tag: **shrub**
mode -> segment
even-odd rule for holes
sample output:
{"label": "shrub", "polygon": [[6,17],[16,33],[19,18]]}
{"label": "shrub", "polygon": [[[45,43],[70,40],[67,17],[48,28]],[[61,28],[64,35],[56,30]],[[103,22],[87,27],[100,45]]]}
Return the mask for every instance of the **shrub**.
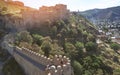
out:
{"label": "shrub", "polygon": [[82,67],[83,68],[81,64],[77,61],[74,61],[73,64],[74,71],[75,75],[81,75],[82,71]]}
{"label": "shrub", "polygon": [[65,52],[61,49],[63,48],[61,47],[56,43],[55,43],[51,45],[52,47],[52,51],[51,49],[50,53],[52,56],[57,55],[63,55],[64,53]]}
{"label": "shrub", "polygon": [[32,44],[33,40],[33,39],[29,32],[25,31],[22,31],[17,34],[17,38],[16,42],[18,40],[20,42],[26,42],[30,44]]}
{"label": "shrub", "polygon": [[65,51],[67,55],[68,56],[72,59],[74,59],[74,55],[75,57],[77,55],[77,51],[75,46],[71,43],[67,42],[66,44],[65,42]]}
{"label": "shrub", "polygon": [[29,49],[32,50],[32,47],[29,43],[25,42],[20,42],[19,45],[19,47],[24,47]]}
{"label": "shrub", "polygon": [[46,40],[42,43],[41,48],[43,51],[45,56],[49,57],[51,49],[52,49],[51,46],[51,42],[48,40]]}
{"label": "shrub", "polygon": [[120,49],[120,45],[116,43],[113,43],[110,45],[112,49],[117,50],[119,50]]}
{"label": "shrub", "polygon": [[81,50],[84,48],[84,44],[81,42],[76,42],[75,47],[76,45],[76,49]]}
{"label": "shrub", "polygon": [[36,34],[31,35],[33,36],[34,43],[38,44],[40,46],[42,43],[43,36]]}
{"label": "shrub", "polygon": [[84,44],[81,42],[76,42],[75,46],[78,53],[78,56],[76,57],[82,57],[83,55]]}
{"label": "shrub", "polygon": [[116,69],[113,71],[113,75],[120,75],[120,69]]}
{"label": "shrub", "polygon": [[92,42],[87,42],[85,45],[86,50],[89,51],[95,51],[97,48],[97,44],[96,44]]}

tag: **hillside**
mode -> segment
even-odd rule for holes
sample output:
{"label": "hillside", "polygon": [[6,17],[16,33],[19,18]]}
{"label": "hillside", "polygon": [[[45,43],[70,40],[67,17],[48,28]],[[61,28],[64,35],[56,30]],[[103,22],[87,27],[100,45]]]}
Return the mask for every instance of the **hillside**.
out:
{"label": "hillside", "polygon": [[120,6],[116,6],[118,7],[114,7],[103,9],[98,9],[88,10],[80,13],[92,22],[97,25],[104,26],[108,26],[109,28],[112,24],[114,28],[114,25],[116,27],[120,27],[120,23],[119,25],[120,21],[120,13],[119,15],[120,11]]}
{"label": "hillside", "polygon": [[[106,39],[107,43],[103,42],[99,44],[96,42],[97,38],[98,31],[96,27],[77,12],[71,12],[67,9],[67,5],[61,4],[57,4],[54,6],[49,7],[45,6],[41,7],[39,10],[35,10],[31,8],[27,9],[26,8],[25,6],[21,6],[10,4],[6,11],[5,9],[3,13],[8,13],[6,14],[0,13],[0,23],[1,27],[0,30],[4,30],[1,33],[5,34],[4,35],[1,36],[1,41],[6,40],[11,44],[16,46],[23,47],[27,48],[33,51],[46,56],[46,57],[53,58],[53,56],[58,55],[64,55],[70,58],[72,67],[75,74],[76,75],[119,75],[120,73],[120,55],[118,52],[120,48],[120,46],[115,44],[108,40],[107,41]],[[20,71],[22,71],[16,62],[13,59],[9,61],[8,62],[6,66],[5,64],[3,70],[5,75],[15,75],[18,73],[24,74]],[[97,8],[94,12],[90,11],[93,15],[96,11],[97,14],[99,11]],[[7,5],[6,2],[2,1],[0,3],[4,5],[4,6]],[[15,63],[15,69],[12,69],[13,64],[11,63]],[[22,16],[15,16],[15,14],[21,15]],[[16,13],[14,12],[20,11],[20,13]],[[4,37],[6,34],[8,36],[4,38]],[[8,54],[3,54],[5,55],[0,55],[3,56]],[[11,14],[12,11],[14,14]],[[3,11],[4,10],[0,11],[3,12]]]}

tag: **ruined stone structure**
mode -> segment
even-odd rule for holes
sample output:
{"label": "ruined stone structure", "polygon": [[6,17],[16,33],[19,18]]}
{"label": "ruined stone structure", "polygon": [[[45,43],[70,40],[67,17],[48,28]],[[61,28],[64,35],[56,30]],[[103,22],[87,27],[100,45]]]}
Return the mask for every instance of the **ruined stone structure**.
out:
{"label": "ruined stone structure", "polygon": [[[18,11],[13,11],[17,14],[14,14],[16,15],[9,13],[5,15],[1,15],[0,13],[0,21],[4,21],[4,24],[2,25],[6,26],[6,28],[13,30],[15,29],[20,30],[28,29],[37,28],[41,28],[42,31],[42,29],[45,30],[45,29],[42,28],[50,29],[48,28],[50,27],[55,24],[53,23],[59,20],[64,20],[68,19],[70,14],[68,13],[70,13],[69,10],[68,10],[66,5],[60,4],[55,5],[57,6],[52,6],[48,7],[44,6],[42,7],[38,10],[27,7],[23,7],[25,8]],[[14,3],[13,1],[12,3]]]}
{"label": "ruined stone structure", "polygon": [[69,58],[68,59],[65,55],[64,57],[60,55],[55,55],[55,57],[53,59],[45,57],[44,55],[41,55],[26,48],[18,48],[20,47],[10,45],[8,42],[4,41],[2,44],[3,48],[7,49],[8,51],[15,59],[20,65],[23,69],[25,71],[26,75],[73,75],[73,71],[72,71]]}
{"label": "ruined stone structure", "polygon": [[24,3],[19,1],[9,0],[3,0],[10,4],[22,6],[24,6]]}
{"label": "ruined stone structure", "polygon": [[25,27],[29,27],[27,26],[32,27],[30,28],[37,26],[35,27],[39,27],[45,25],[52,25],[52,23],[56,21],[61,19],[64,20],[68,18],[69,16],[69,10],[68,10],[66,5],[60,4],[58,4],[55,6],[46,7],[48,6],[39,7],[41,8],[38,10],[32,10],[30,9],[26,10],[22,10],[21,12],[24,23],[24,25],[28,25]]}
{"label": "ruined stone structure", "polygon": [[[65,55],[64,57],[60,55],[56,55],[53,59],[48,58],[43,55],[41,55],[26,48],[20,48],[16,46],[11,45],[8,41],[10,41],[9,37],[8,40],[4,41],[2,44],[3,48],[5,48],[11,54],[24,70],[26,74],[27,75],[72,75],[72,71],[69,58],[68,59]],[[33,26],[40,27],[41,25],[44,26],[43,24],[48,25],[52,25],[51,23],[61,19],[63,20],[68,18],[69,14],[69,12],[66,5],[58,4],[58,5],[51,7],[42,7],[38,10],[32,10],[28,8],[28,9],[24,11],[23,9],[21,13],[18,13],[22,15],[22,17],[17,17],[12,14],[0,15],[0,23],[2,23],[5,27],[5,28],[13,30],[21,28],[32,28]],[[8,1],[10,0],[6,0]],[[46,25],[45,27],[47,27]]]}

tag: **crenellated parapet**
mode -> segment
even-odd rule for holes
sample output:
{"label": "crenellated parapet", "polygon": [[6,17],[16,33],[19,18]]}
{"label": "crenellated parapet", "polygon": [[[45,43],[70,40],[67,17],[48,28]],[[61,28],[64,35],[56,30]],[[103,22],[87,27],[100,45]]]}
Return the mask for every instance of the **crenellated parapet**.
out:
{"label": "crenellated parapet", "polygon": [[59,55],[55,55],[53,59],[49,58],[48,58],[45,56],[35,52],[23,47],[20,49],[16,47],[16,48],[24,54],[25,54],[31,58],[32,59],[33,59],[41,64],[45,65],[46,66],[46,70],[44,71],[46,71],[48,75],[71,75],[72,73],[70,61],[70,59],[65,56]]}
{"label": "crenellated parapet", "polygon": [[[26,48],[22,47],[20,51],[22,53],[28,56],[32,59],[44,65],[46,65],[51,64],[52,60],[53,59],[48,58],[45,56],[30,50]],[[17,49],[18,49],[18,48],[17,47]]]}
{"label": "crenellated parapet", "polygon": [[53,59],[49,58],[48,58],[45,56],[30,50],[26,48],[22,47],[21,49],[17,48],[18,50],[27,55],[32,59],[33,59],[41,64],[46,65],[46,71],[48,74],[49,75],[49,74],[52,75],[71,75],[72,71],[71,68],[70,59],[65,56],[59,55],[55,55]]}
{"label": "crenellated parapet", "polygon": [[69,58],[68,58],[65,56],[59,55],[55,55],[55,56],[52,60],[53,64],[49,65],[48,64],[46,69],[48,73],[48,75],[71,75],[72,73],[71,66]]}
{"label": "crenellated parapet", "polygon": [[[21,48],[17,46],[12,46],[12,45],[7,43],[6,41],[4,44],[4,46],[9,52],[13,57],[17,54],[17,52],[22,54],[28,57],[36,62],[45,66],[47,67],[44,69],[44,75],[72,75],[72,71],[70,61],[70,59],[65,56],[59,55],[55,55],[54,58],[50,59],[52,58],[48,58],[45,56],[40,54],[28,49],[23,47]],[[42,70],[41,72],[43,72]]]}

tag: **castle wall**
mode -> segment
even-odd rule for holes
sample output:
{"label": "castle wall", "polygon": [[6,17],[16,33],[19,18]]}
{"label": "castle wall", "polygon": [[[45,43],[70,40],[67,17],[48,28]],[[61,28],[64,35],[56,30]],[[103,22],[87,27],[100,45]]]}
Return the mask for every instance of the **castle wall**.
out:
{"label": "castle wall", "polygon": [[13,30],[19,30],[17,31],[21,30],[35,28],[41,28],[41,32],[43,28],[43,31],[47,30],[45,29],[44,28],[44,27],[48,29],[50,27],[54,24],[54,22],[58,21],[56,20],[62,20],[60,19],[64,20],[68,18],[69,16],[69,10],[68,10],[66,5],[61,4],[57,4],[56,6],[49,7],[45,7],[45,6],[40,8],[39,10],[27,9],[28,8],[24,9],[21,9],[20,13],[19,11],[15,11],[17,12],[16,15],[10,13],[5,15],[0,15],[0,23],[2,23],[2,25],[3,25],[8,29],[12,31]]}
{"label": "castle wall", "polygon": [[47,75],[45,71],[46,70],[42,70],[36,66],[32,63],[27,60],[17,53],[15,53],[14,56],[16,61],[20,64],[24,71],[25,71],[26,75]]}
{"label": "castle wall", "polygon": [[65,55],[64,57],[60,55],[56,55],[53,59],[48,58],[43,55],[41,55],[28,49],[23,47],[22,48],[16,47],[18,46],[13,46],[9,44],[6,42],[5,41],[3,47],[8,50],[8,51],[15,59],[20,65],[23,69],[25,71],[26,75],[73,75],[72,72],[74,71],[72,71],[69,58],[68,59]]}
{"label": "castle wall", "polygon": [[30,28],[31,26],[31,28],[35,26],[38,27],[39,27],[45,23],[49,21],[50,22],[52,23],[56,21],[57,20],[63,19],[61,20],[63,20],[68,18],[69,16],[69,10],[68,10],[66,5],[60,4],[55,5],[57,6],[48,7],[44,6],[42,7],[38,10],[23,10],[22,13],[22,17],[24,21],[24,25],[29,25]]}

